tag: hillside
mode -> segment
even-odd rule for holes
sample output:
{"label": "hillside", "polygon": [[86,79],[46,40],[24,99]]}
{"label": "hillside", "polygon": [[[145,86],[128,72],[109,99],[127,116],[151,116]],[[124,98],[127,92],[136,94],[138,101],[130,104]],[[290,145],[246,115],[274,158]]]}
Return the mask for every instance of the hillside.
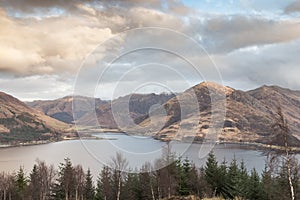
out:
{"label": "hillside", "polygon": [[96,106],[95,111],[96,116],[91,113],[87,113],[80,118],[80,124],[91,126],[99,125],[103,128],[119,129],[124,130],[124,128],[129,126],[131,122],[137,123],[138,119],[147,115],[150,108],[154,105],[159,105],[164,103],[168,100],[175,96],[171,94],[130,94],[132,95],[127,95],[114,100],[110,102],[103,103]]}
{"label": "hillside", "polygon": [[[122,97],[112,101],[102,101],[98,99],[79,97],[78,124],[89,126],[101,126],[102,128],[117,129],[133,134],[143,134],[150,135],[162,140],[171,140],[169,139],[202,141],[209,139],[232,142],[257,142],[267,144],[280,144],[279,138],[273,127],[276,121],[278,106],[280,106],[290,128],[289,143],[295,146],[299,146],[300,132],[300,92],[275,86],[263,86],[254,90],[248,91],[242,91],[210,82],[203,82],[183,92],[176,95],[170,94],[133,94]],[[37,101],[27,104],[34,108],[40,110],[44,113],[57,119],[69,123],[73,123],[72,112],[72,97],[66,97],[61,99],[50,101]],[[217,133],[217,138],[212,135],[215,130],[211,128],[214,124],[223,127],[221,131]],[[211,96],[215,99],[217,110],[212,111]],[[221,116],[223,113],[226,120],[212,119],[212,117]],[[196,106],[191,95],[196,95]],[[215,112],[218,114],[213,116],[211,112]],[[225,99],[222,100],[222,94]],[[2,128],[4,132],[6,128]]]}
{"label": "hillside", "polygon": [[[166,126],[156,133],[149,133],[162,140],[193,138],[198,141],[202,141],[210,137],[211,113],[211,107],[210,92],[217,95],[224,91],[226,98],[226,116],[222,130],[218,135],[218,139],[222,141],[241,142],[256,142],[268,144],[279,144],[278,137],[274,131],[273,127],[276,122],[275,119],[277,116],[278,106],[280,106],[289,126],[290,132],[289,140],[291,145],[296,146],[300,146],[299,137],[300,123],[299,119],[300,107],[300,92],[273,86],[264,86],[255,90],[245,92],[226,87],[213,83],[204,82],[199,84],[166,102],[163,106],[167,111],[167,116],[157,120],[166,122]],[[193,115],[188,115],[180,113],[180,106],[186,106],[187,100],[178,105],[178,99],[185,99],[185,96],[188,96],[192,89],[194,91],[198,99],[200,111],[200,120]],[[146,124],[149,119],[148,117],[140,124]],[[196,127],[192,125],[199,121],[199,123]],[[179,130],[181,134],[177,134]]]}
{"label": "hillside", "polygon": [[[78,124],[86,126],[95,126],[99,125],[103,128],[109,128],[113,129],[118,128],[114,119],[113,112],[117,112],[121,115],[124,114],[128,114],[124,112],[128,109],[128,101],[129,103],[129,112],[132,119],[134,121],[146,115],[151,107],[156,104],[162,104],[174,96],[170,94],[132,94],[117,99],[112,101],[103,101],[97,98],[95,99],[87,97],[77,96],[75,97],[76,101],[77,109],[76,108],[77,115],[76,119]],[[72,108],[74,99],[71,95],[66,97],[54,100],[43,101],[41,100],[31,102],[27,102],[27,105],[42,112],[47,115],[56,119],[70,124],[74,123]],[[112,112],[112,105],[115,110]]]}
{"label": "hillside", "polygon": [[[72,107],[73,105],[73,100],[74,100],[73,96],[67,96],[65,97],[53,100],[39,100],[31,102],[27,102],[27,105],[35,109],[40,111],[49,116],[63,122],[70,124],[74,123]],[[94,99],[89,97],[75,96],[77,103],[85,105],[83,106],[79,109],[76,110],[82,114],[80,115],[85,115],[89,110],[92,106],[97,106],[101,104],[105,104],[107,102],[100,99]]]}
{"label": "hillside", "polygon": [[10,95],[0,92],[0,142],[22,142],[36,140],[45,140],[59,138],[62,132],[66,131],[69,127],[68,125],[43,114],[29,107],[24,103]]}

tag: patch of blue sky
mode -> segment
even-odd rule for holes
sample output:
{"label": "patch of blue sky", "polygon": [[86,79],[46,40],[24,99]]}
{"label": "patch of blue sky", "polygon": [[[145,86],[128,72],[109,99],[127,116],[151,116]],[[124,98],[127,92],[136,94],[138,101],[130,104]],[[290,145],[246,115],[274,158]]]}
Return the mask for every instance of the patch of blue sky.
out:
{"label": "patch of blue sky", "polygon": [[249,13],[249,14],[257,12],[266,13],[283,13],[284,9],[292,2],[295,0],[275,0],[277,1],[271,0],[182,0],[184,4],[195,9],[211,12],[215,13],[226,14],[238,14],[245,13],[243,14]]}
{"label": "patch of blue sky", "polygon": [[60,16],[66,13],[64,9],[55,7],[50,7],[46,9],[44,8],[34,8],[30,11],[32,12],[24,12],[16,10],[12,10],[8,9],[7,12],[8,15],[15,18],[33,18],[40,19],[48,17],[53,17]]}

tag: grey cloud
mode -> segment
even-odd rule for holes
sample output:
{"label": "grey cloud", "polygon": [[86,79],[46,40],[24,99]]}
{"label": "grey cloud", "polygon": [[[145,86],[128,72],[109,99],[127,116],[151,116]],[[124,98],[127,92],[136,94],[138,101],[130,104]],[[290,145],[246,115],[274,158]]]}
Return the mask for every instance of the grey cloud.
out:
{"label": "grey cloud", "polygon": [[[200,43],[210,52],[220,68],[225,82],[234,87],[245,89],[264,84],[278,84],[296,89],[300,88],[300,84],[297,77],[300,60],[298,59],[300,31],[299,19],[290,17],[279,20],[272,20],[259,16],[248,15],[250,16],[207,15],[187,7],[175,0],[167,1],[158,0],[142,1],[136,0],[100,1],[54,1],[50,0],[38,1],[21,1],[1,1],[0,16],[1,29],[0,34],[0,73],[18,75],[10,79],[4,79],[0,75],[0,83],[3,90],[13,93],[24,99],[29,96],[34,99],[43,98],[53,98],[70,94],[72,85],[68,77],[73,78],[81,63],[91,50],[106,40],[119,34],[124,35],[113,45],[103,45],[89,64],[93,67],[97,64],[96,60],[104,56],[108,53],[112,54],[139,46],[150,46],[156,42],[189,54],[188,59],[194,61],[207,80],[218,81],[214,76],[213,70],[214,66],[207,56],[199,54],[192,49],[193,45],[186,45],[175,37],[169,34],[162,34],[156,32],[150,36],[121,33],[129,29],[153,26],[172,29],[184,33],[194,38],[201,35]],[[199,83],[203,80],[192,74],[187,65],[179,59],[164,53],[149,53],[149,51],[141,51],[120,60],[101,83],[105,90],[105,96],[110,97],[115,85],[115,80],[134,66],[150,63],[166,64],[177,70],[186,77],[191,84]],[[128,75],[120,89],[126,94],[126,87],[135,87],[146,81],[157,81],[179,90],[184,90],[182,82],[178,81],[178,77],[161,69],[161,73],[149,70],[137,70]],[[16,12],[33,13],[40,9],[44,11],[54,7],[63,9],[70,13],[56,16],[16,18],[12,16],[10,12]],[[82,88],[87,89],[97,74],[90,70],[84,78]],[[28,88],[23,90],[20,86]],[[197,15],[197,19],[192,17]],[[33,92],[37,90],[39,94]],[[162,6],[164,2],[168,3]]]}
{"label": "grey cloud", "polygon": [[249,89],[260,86],[264,84],[273,85],[278,85],[293,89],[300,89],[300,83],[299,78],[300,70],[299,66],[300,60],[298,53],[300,50],[300,40],[292,41],[292,42],[275,45],[267,45],[263,47],[258,47],[248,48],[241,50],[237,50],[226,56],[216,56],[215,59],[220,69],[225,82],[230,82],[231,86],[242,89]]}
{"label": "grey cloud", "polygon": [[157,10],[140,7],[134,7],[129,9],[119,8],[111,8],[102,11],[96,10],[91,7],[85,7],[81,4],[81,9],[87,10],[94,15],[81,15],[61,16],[38,19],[29,18],[21,19],[16,19],[8,16],[6,11],[0,9],[0,20],[2,28],[0,32],[1,39],[0,56],[1,60],[0,71],[10,71],[17,74],[29,75],[36,74],[55,74],[67,71],[71,73],[76,72],[84,58],[89,52],[102,42],[113,36],[130,28],[150,26],[156,26],[170,28],[177,27],[178,31],[183,25],[182,21],[174,16]]}
{"label": "grey cloud", "polygon": [[197,27],[202,38],[201,43],[211,52],[229,52],[235,49],[243,48],[248,46],[270,44],[275,43],[288,42],[300,38],[300,21],[296,20],[271,20],[261,17],[251,16],[253,17],[241,16],[220,16],[205,20],[202,24],[198,21],[194,21],[193,25]]}
{"label": "grey cloud", "polygon": [[81,7],[77,5],[87,5],[94,6],[102,8],[126,8],[126,9],[134,7],[143,7],[151,9],[167,10],[176,14],[181,15],[187,14],[191,10],[178,0],[149,0],[145,1],[137,0],[104,0],[100,1],[94,0],[60,0],[56,1],[52,0],[26,0],[22,1],[16,0],[3,0],[0,4],[3,7],[13,12],[15,11],[19,12],[28,13],[34,13],[39,12],[39,10],[48,11],[53,8],[62,9],[70,13],[75,13],[75,14],[79,12],[86,11],[89,13],[89,10],[85,9],[83,11]]}
{"label": "grey cloud", "polygon": [[289,13],[300,12],[300,1],[298,0],[295,1],[288,5],[285,9],[285,13]]}

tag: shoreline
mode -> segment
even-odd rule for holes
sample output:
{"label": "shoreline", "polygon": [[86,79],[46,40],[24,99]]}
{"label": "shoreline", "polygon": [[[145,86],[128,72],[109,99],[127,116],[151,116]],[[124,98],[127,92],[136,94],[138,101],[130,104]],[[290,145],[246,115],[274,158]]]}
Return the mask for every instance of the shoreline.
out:
{"label": "shoreline", "polygon": [[[171,140],[165,140],[155,137],[153,137],[154,139],[165,142],[174,141],[183,142],[183,143],[202,144],[215,144],[213,145],[219,144],[217,145],[222,144],[227,145],[225,144],[232,145],[239,145],[245,147],[247,148],[245,149],[251,149],[256,148],[256,150],[261,150],[268,151],[266,150],[280,152],[285,152],[285,147],[283,146],[267,144],[255,142],[248,142],[230,141],[218,141],[214,142],[210,141],[189,141]],[[295,153],[300,154],[300,147],[289,147],[289,152],[291,153]]]}
{"label": "shoreline", "polygon": [[72,137],[65,136],[59,139],[53,140],[42,140],[26,142],[22,142],[15,144],[1,144],[0,142],[0,149],[3,149],[17,147],[32,146],[41,145],[59,142],[65,141],[78,140],[116,140],[113,138],[106,138],[93,136],[92,133],[120,133],[128,135],[127,134],[127,133],[122,132],[118,132],[115,130],[114,129],[105,131],[106,132],[97,132],[97,131],[93,129],[90,131],[86,131],[83,133],[89,133],[92,135],[87,135],[80,137],[74,136],[70,136]]}
{"label": "shoreline", "polygon": [[[123,132],[119,132],[114,129],[110,130],[107,130],[99,132],[93,129],[89,131],[85,130],[84,132],[86,133],[90,133],[91,135],[87,135],[80,137],[72,136],[70,137],[66,136],[60,139],[54,140],[45,140],[35,141],[25,142],[21,142],[17,144],[1,144],[0,142],[0,149],[11,148],[16,147],[31,146],[48,144],[53,143],[64,141],[77,140],[115,140],[115,138],[107,138],[97,137],[92,135],[94,133],[119,133],[123,134],[128,135],[127,133]],[[218,141],[214,142],[208,141],[192,141],[191,143],[195,144],[206,144],[223,145],[221,144],[228,145],[237,145],[245,147],[245,149],[251,149],[255,148],[257,150],[265,150],[281,152],[285,152],[285,148],[282,146],[266,144],[262,143],[252,142],[227,141]],[[187,141],[171,140],[164,140],[160,138],[155,137],[151,137],[154,139],[163,142],[176,141],[185,143],[189,143],[191,142]],[[289,147],[289,151],[292,153],[300,153],[300,147]]]}

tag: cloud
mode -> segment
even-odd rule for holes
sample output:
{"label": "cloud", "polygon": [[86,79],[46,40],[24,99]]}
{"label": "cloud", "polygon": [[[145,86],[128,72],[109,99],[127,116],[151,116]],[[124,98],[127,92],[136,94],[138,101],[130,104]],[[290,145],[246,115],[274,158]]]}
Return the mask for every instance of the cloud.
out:
{"label": "cloud", "polygon": [[[0,2],[0,83],[6,91],[11,91],[23,99],[27,97],[38,98],[39,94],[35,94],[28,90],[23,91],[17,84],[23,85],[34,90],[39,91],[41,98],[50,98],[50,93],[62,95],[68,95],[71,83],[82,62],[91,51],[100,44],[102,45],[92,59],[88,61],[91,68],[97,65],[97,59],[129,50],[136,47],[157,44],[174,49],[183,54],[188,54],[186,58],[196,62],[205,75],[204,79],[215,81],[212,70],[214,66],[207,56],[198,54],[193,45],[186,44],[171,34],[163,34],[157,31],[152,34],[135,34],[127,31],[135,28],[152,27],[166,28],[181,32],[197,40],[212,56],[219,65],[225,81],[241,88],[249,88],[263,84],[280,84],[287,87],[296,88],[300,86],[295,74],[299,74],[298,66],[299,60],[295,52],[299,52],[300,26],[300,20],[292,15],[274,13],[270,15],[253,14],[253,12],[243,12],[236,15],[229,14],[220,10],[216,13],[185,6],[182,2],[175,0],[151,0],[147,1],[133,0],[99,1],[87,0],[83,1],[75,0],[71,1],[67,0],[56,1],[50,0],[30,0],[24,1],[13,0]],[[203,81],[191,73],[186,63],[173,55],[143,51],[130,55],[125,60],[121,58],[103,82],[105,96],[109,96],[116,82],[114,80],[131,69],[135,66],[152,63],[157,63],[169,65],[187,77],[189,85]],[[123,96],[128,87],[135,87],[146,81],[159,81],[173,88],[184,90],[177,77],[163,69],[160,71],[134,70],[121,85],[121,92]],[[97,80],[97,73],[93,69],[86,72],[85,82],[82,86],[84,91],[89,85],[91,80]],[[256,1],[252,6],[258,12],[258,7],[267,8],[268,4]],[[295,12],[298,0],[286,8],[286,12]],[[112,43],[102,44],[109,39],[119,35],[119,41]],[[5,75],[10,75],[11,80],[5,79]],[[55,88],[55,84],[63,86]],[[282,2],[279,7],[284,7]]]}
{"label": "cloud", "polygon": [[288,5],[285,9],[285,13],[289,13],[300,12],[300,1],[298,0],[295,1]]}
{"label": "cloud", "polygon": [[208,49],[213,52],[229,52],[233,50],[250,46],[258,45],[262,45],[276,43],[288,42],[300,38],[300,21],[295,19],[287,20],[272,20],[261,17],[256,17],[238,16],[221,16],[212,18],[204,21],[203,23],[196,25],[194,21],[194,25],[197,26],[201,36],[201,41],[204,45]]}
{"label": "cloud", "polygon": [[108,28],[94,27],[92,22],[84,18],[70,17],[48,18],[41,20],[32,19],[28,20],[16,19],[11,18],[2,11],[0,15],[1,30],[0,31],[0,61],[1,59],[0,68],[1,71],[10,71],[21,75],[44,74],[49,74],[58,73],[64,71],[68,71],[72,72],[78,68],[82,60],[96,45],[112,36],[111,30]]}
{"label": "cloud", "polygon": [[214,57],[214,59],[217,63],[221,71],[222,76],[225,82],[229,83],[233,87],[241,89],[251,89],[265,84],[270,85],[278,85],[289,88],[299,90],[300,86],[299,76],[300,72],[299,66],[300,60],[298,53],[300,50],[300,40],[283,43],[282,44],[259,46],[237,50],[227,55],[219,55]]}
{"label": "cloud", "polygon": [[[0,71],[13,72],[21,75],[44,74],[55,74],[65,72],[75,73],[83,60],[95,47],[113,36],[130,28],[150,26],[156,26],[170,28],[179,27],[183,26],[182,21],[174,16],[160,11],[141,7],[135,7],[128,9],[114,7],[101,10],[97,10],[84,4],[77,3],[75,7],[79,10],[84,10],[84,14],[65,16],[66,15],[37,18],[14,18],[10,16],[2,9],[0,16],[1,29],[0,32],[0,58],[2,62],[0,64]],[[51,2],[46,1],[43,3],[38,3],[35,7],[44,7],[55,6]],[[30,11],[29,8],[34,1],[28,1],[28,8],[24,7],[25,11]],[[64,7],[71,7],[69,3],[65,3]],[[24,8],[19,5],[13,8],[20,9]],[[16,5],[13,0],[11,6]],[[62,0],[59,5],[62,4]]]}
{"label": "cloud", "polygon": [[38,10],[39,9],[45,9],[45,10],[49,9],[53,7],[58,7],[71,9],[72,8],[77,8],[73,5],[75,5],[81,1],[77,0],[71,0],[73,1],[63,0],[58,1],[46,0],[41,1],[37,0],[31,0],[21,1],[15,0],[11,0],[9,1],[1,1],[1,6],[6,8],[12,11],[25,12],[34,12]]}
{"label": "cloud", "polygon": [[90,14],[94,15],[95,13],[91,7],[97,7],[101,9],[106,8],[124,8],[126,9],[134,7],[143,7],[148,9],[165,10],[180,15],[184,15],[193,10],[184,5],[181,1],[175,0],[149,0],[145,1],[137,0],[113,0],[115,1],[107,0],[98,1],[96,0],[58,0],[60,1],[46,0],[41,1],[39,0],[28,0],[24,1],[14,0],[4,1],[0,2],[0,6],[4,7],[8,10],[12,12],[19,12],[24,14],[29,13],[40,13],[40,9],[45,12],[50,12],[56,9],[61,9],[69,13],[77,14],[85,11]]}
{"label": "cloud", "polygon": [[143,27],[154,26],[174,29],[175,27],[180,30],[181,28],[182,30],[183,25],[182,21],[176,17],[156,10],[147,9],[140,7],[137,7],[130,9],[128,13],[128,17],[130,18],[131,26],[134,27]]}
{"label": "cloud", "polygon": [[68,95],[72,93],[72,82],[69,78],[63,79],[56,75],[32,75],[34,76],[20,77],[11,77],[7,76],[6,78],[0,77],[1,90],[13,95],[25,101],[30,101],[38,99],[45,99],[43,100],[59,98]]}

